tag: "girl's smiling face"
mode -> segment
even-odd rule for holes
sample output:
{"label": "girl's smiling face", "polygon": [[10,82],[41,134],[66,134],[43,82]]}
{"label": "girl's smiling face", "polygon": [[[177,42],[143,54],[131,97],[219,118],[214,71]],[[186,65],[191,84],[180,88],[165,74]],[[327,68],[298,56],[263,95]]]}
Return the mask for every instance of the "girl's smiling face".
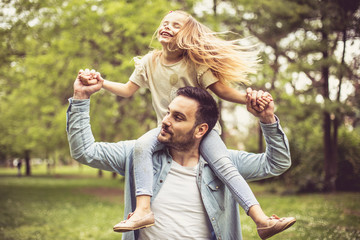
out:
{"label": "girl's smiling face", "polygon": [[166,15],[162,21],[160,26],[158,29],[158,36],[157,36],[159,41],[162,45],[170,43],[174,36],[178,33],[185,23],[186,19],[186,16],[180,13],[174,12],[172,12],[167,15]]}

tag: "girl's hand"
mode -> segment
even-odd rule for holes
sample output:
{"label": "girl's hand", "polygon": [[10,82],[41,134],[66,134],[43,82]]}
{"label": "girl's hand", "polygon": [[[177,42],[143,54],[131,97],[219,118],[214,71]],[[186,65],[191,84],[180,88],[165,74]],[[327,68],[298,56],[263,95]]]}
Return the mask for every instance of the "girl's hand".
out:
{"label": "girl's hand", "polygon": [[[261,122],[266,123],[272,123],[276,122],[275,116],[274,113],[274,102],[272,99],[271,95],[260,90],[259,91],[253,90],[249,87],[247,90],[247,110],[254,115],[254,116],[259,118]],[[268,103],[262,111],[258,111],[257,108],[257,100],[262,99],[264,96],[265,102],[269,101]]]}
{"label": "girl's hand", "polygon": [[87,86],[94,85],[98,83],[100,77],[102,80],[100,73],[96,72],[93,68],[91,71],[89,69],[85,69],[85,71],[81,69],[78,74],[79,79],[83,85]]}
{"label": "girl's hand", "polygon": [[272,95],[271,97],[270,93],[262,91],[263,90],[255,91],[254,91],[250,88],[247,89],[247,94],[246,98],[249,99],[250,97],[252,108],[257,111],[260,112],[264,111],[273,100]]}
{"label": "girl's hand", "polygon": [[100,74],[94,71],[92,71],[93,76],[97,76],[96,83],[91,85],[87,85],[83,84],[80,78],[82,74],[80,73],[85,72],[81,70],[78,74],[78,75],[74,83],[74,93],[73,98],[76,99],[89,99],[92,94],[98,91],[102,88],[103,82],[104,80],[100,77]]}
{"label": "girl's hand", "polygon": [[270,93],[266,92],[262,92],[262,93],[261,97],[258,97],[256,101],[258,108],[259,106],[260,111],[262,111],[267,108],[267,107],[273,100],[272,95],[271,97]]}

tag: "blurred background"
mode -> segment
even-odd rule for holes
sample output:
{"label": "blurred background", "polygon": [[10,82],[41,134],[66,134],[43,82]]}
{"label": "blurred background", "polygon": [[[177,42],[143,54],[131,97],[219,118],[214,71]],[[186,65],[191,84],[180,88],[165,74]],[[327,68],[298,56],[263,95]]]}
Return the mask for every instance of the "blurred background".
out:
{"label": "blurred background", "polygon": [[[269,91],[275,100],[276,112],[289,139],[293,165],[283,176],[264,181],[253,187],[264,195],[264,205],[269,200],[269,208],[273,210],[274,197],[291,196],[278,206],[284,206],[304,196],[309,200],[308,206],[322,203],[329,196],[338,211],[334,214],[332,223],[323,223],[329,215],[323,215],[322,222],[314,227],[313,222],[299,213],[299,227],[283,239],[332,239],[360,239],[360,208],[354,203],[360,200],[360,6],[359,0],[206,0],[202,1],[190,0],[76,0],[69,1],[47,0],[2,0],[0,6],[0,202],[3,207],[0,214],[0,239],[58,239],[41,231],[54,231],[44,218],[56,204],[77,202],[71,198],[49,200],[54,194],[48,189],[69,187],[72,196],[74,189],[94,189],[77,191],[81,195],[88,196],[87,200],[95,198],[91,192],[104,188],[117,191],[122,178],[113,174],[100,183],[97,178],[104,178],[104,173],[79,166],[70,156],[65,129],[65,120],[68,98],[72,96],[72,86],[79,69],[97,69],[105,79],[126,83],[134,68],[133,57],[145,55],[148,51],[161,46],[154,40],[151,44],[151,39],[163,16],[171,10],[180,9],[188,12],[216,32],[230,32],[223,36],[228,39],[243,39],[242,44],[255,45],[259,48],[261,63],[257,74],[249,76],[252,88]],[[91,101],[92,129],[97,141],[117,141],[137,138],[156,126],[156,118],[151,103],[151,96],[147,90],[142,89],[129,99],[121,98],[102,90],[93,96]],[[247,114],[245,107],[219,100],[224,140],[229,147],[254,152],[263,152],[265,145],[257,121]],[[81,227],[78,232],[67,232],[61,239],[108,239],[112,227],[122,216],[122,206],[116,204],[122,200],[119,193],[116,202],[111,198],[95,200],[105,205],[112,203],[120,212],[105,226],[106,234],[82,232],[85,228],[93,228],[96,223]],[[21,235],[30,229],[18,230],[28,223],[26,216],[36,222],[42,222],[48,227],[38,230],[41,234]],[[43,206],[40,199],[48,201],[50,205],[40,212],[27,212],[33,204]],[[312,228],[319,229],[319,235],[295,235]],[[255,226],[249,224],[249,234],[245,223],[244,228],[246,239],[251,239]],[[39,199],[23,200],[38,190]],[[70,205],[68,215],[79,207]],[[88,185],[84,182],[79,185],[86,177],[90,178]],[[338,223],[339,213],[345,223]],[[292,209],[284,209],[284,214],[289,214]],[[97,197],[109,194],[100,191]],[[88,218],[75,220],[80,224]],[[35,221],[34,215],[43,216]],[[50,195],[43,196],[45,189]],[[320,205],[316,211],[323,212]],[[51,184],[52,179],[59,182]]]}

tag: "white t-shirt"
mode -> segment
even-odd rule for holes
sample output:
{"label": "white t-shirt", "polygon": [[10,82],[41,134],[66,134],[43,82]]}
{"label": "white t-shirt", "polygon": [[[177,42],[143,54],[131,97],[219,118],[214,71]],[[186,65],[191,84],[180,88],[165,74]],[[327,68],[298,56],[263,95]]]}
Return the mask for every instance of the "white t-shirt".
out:
{"label": "white t-shirt", "polygon": [[196,171],[197,167],[184,167],[172,160],[172,166],[157,196],[153,201],[151,206],[155,216],[155,225],[148,228],[140,229],[139,240],[189,240],[193,239],[200,240],[207,240],[211,238],[211,235],[209,223],[206,212],[201,199],[200,191],[196,182]]}
{"label": "white t-shirt", "polygon": [[158,125],[160,125],[163,118],[166,114],[168,106],[172,100],[176,96],[176,92],[179,88],[187,86],[199,87],[206,90],[209,86],[218,81],[218,80],[207,67],[203,66],[199,67],[190,62],[186,62],[184,58],[178,62],[170,65],[166,65],[162,64],[159,57],[153,57],[153,52],[150,52],[140,59],[138,58],[134,58],[135,64],[135,69],[130,78],[130,80],[139,86],[149,88],[152,95],[152,104],[157,116]]}

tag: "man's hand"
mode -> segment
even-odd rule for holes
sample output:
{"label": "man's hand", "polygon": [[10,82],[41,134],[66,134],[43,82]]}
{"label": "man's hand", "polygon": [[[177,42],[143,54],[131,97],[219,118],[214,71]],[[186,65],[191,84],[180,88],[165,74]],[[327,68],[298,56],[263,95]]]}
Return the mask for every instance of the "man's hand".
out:
{"label": "man's hand", "polygon": [[[78,75],[74,83],[74,92],[73,99],[89,99],[92,94],[98,91],[102,88],[103,82],[104,81],[100,75],[99,73],[94,70],[89,71],[89,69],[84,70],[86,71],[80,70]],[[92,73],[91,74],[97,82],[92,85],[88,86],[84,85],[80,79],[80,75],[84,73],[88,74]]]}
{"label": "man's hand", "polygon": [[81,70],[79,72],[79,78],[82,84],[86,86],[93,85],[97,84],[98,82],[97,75],[100,75],[101,78],[101,76],[100,73],[96,72],[93,70],[89,71],[87,68],[85,71]]}
{"label": "man's hand", "polygon": [[254,115],[254,116],[259,118],[262,123],[266,123],[267,124],[276,122],[275,116],[274,113],[274,101],[270,101],[261,112],[256,109],[258,109],[257,104],[258,101],[264,98],[271,98],[272,100],[272,96],[267,92],[263,92],[262,90],[257,91],[250,88],[248,88],[247,91],[247,101],[246,106],[247,104],[247,110]]}

